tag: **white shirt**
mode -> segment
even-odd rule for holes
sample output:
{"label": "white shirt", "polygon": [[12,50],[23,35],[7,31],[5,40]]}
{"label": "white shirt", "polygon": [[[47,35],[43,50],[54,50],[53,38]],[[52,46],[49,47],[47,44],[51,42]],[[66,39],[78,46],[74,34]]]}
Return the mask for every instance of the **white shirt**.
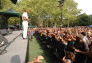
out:
{"label": "white shirt", "polygon": [[24,17],[28,19],[28,13],[26,12],[25,11],[22,15],[22,17]]}
{"label": "white shirt", "polygon": [[90,43],[88,38],[85,36],[84,36],[83,40],[88,46],[89,44]]}

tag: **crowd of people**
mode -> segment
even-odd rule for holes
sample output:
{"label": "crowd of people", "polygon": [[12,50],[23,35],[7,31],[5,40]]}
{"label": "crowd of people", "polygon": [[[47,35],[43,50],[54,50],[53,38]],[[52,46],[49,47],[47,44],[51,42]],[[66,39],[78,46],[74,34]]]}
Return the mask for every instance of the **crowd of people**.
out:
{"label": "crowd of people", "polygon": [[62,62],[65,63],[91,63],[92,61],[92,28],[91,28],[84,26],[76,26],[78,27],[74,27],[58,28],[32,28],[28,30],[30,32],[28,33],[32,39],[33,33],[36,37],[38,41],[39,40],[42,44],[42,45],[52,52],[52,54],[56,56],[61,62],[62,63]]}

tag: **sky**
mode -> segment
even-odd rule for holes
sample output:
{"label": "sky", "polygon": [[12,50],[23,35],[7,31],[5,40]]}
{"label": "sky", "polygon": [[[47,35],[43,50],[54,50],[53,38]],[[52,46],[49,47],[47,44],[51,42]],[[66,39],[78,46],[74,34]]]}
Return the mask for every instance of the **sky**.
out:
{"label": "sky", "polygon": [[78,3],[78,9],[82,9],[82,13],[85,13],[89,15],[92,14],[92,0],[73,0]]}

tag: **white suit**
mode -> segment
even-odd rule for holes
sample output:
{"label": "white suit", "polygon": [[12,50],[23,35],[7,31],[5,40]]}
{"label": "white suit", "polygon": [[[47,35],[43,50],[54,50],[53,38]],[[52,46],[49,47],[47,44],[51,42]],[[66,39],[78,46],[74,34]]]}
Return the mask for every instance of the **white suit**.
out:
{"label": "white suit", "polygon": [[[28,21],[27,20],[23,20],[22,22],[23,32],[23,38],[27,38],[27,34],[28,26]],[[22,15],[22,17],[26,17],[24,18],[28,19],[28,15],[27,12],[24,12]]]}

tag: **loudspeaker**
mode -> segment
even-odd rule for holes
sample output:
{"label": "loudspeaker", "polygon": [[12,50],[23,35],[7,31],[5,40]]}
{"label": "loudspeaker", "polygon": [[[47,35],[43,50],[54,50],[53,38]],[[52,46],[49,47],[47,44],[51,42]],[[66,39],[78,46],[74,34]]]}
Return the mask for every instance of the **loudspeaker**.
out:
{"label": "loudspeaker", "polygon": [[11,0],[12,3],[15,4],[17,3],[17,0]]}

